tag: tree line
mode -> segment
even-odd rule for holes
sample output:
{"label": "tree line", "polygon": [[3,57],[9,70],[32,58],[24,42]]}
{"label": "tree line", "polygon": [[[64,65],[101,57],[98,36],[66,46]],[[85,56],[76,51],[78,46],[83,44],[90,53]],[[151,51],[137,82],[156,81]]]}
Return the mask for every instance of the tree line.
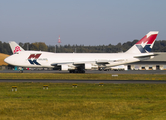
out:
{"label": "tree line", "polygon": [[[20,41],[19,45],[24,49],[27,50],[44,51],[60,53],[74,53],[72,52],[81,53],[111,53],[124,52],[126,51],[137,42],[139,41],[137,40],[133,40],[132,42],[130,41],[126,42],[122,44],[123,43],[119,43],[116,45],[111,45],[113,44],[105,45],[92,46],[76,45],[69,45],[71,44],[65,45],[59,45],[61,46],[55,45],[57,46],[51,45],[46,45],[46,44],[42,42],[28,43],[21,43]],[[156,40],[152,49],[152,52],[166,52],[166,40],[158,40],[157,42]],[[11,49],[8,43],[0,41],[0,53],[8,54],[11,55],[12,53]]]}

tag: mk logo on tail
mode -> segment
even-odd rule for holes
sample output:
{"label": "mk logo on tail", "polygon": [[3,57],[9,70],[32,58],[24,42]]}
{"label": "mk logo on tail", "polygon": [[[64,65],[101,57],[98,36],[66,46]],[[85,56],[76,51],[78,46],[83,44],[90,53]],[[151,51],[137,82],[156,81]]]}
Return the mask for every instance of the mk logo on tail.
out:
{"label": "mk logo on tail", "polygon": [[151,50],[154,44],[156,38],[158,34],[158,31],[151,31],[147,34],[140,40],[127,51],[125,52],[128,53],[136,53],[134,54],[141,53],[147,53],[151,52]]}
{"label": "mk logo on tail", "polygon": [[31,54],[28,58],[28,62],[29,60],[30,64],[34,65],[37,64],[35,65],[40,65],[37,61],[38,57],[39,58],[41,54]]}
{"label": "mk logo on tail", "polygon": [[143,53],[151,52],[151,45],[145,45],[144,47],[141,45],[136,45],[136,46],[142,54]]}

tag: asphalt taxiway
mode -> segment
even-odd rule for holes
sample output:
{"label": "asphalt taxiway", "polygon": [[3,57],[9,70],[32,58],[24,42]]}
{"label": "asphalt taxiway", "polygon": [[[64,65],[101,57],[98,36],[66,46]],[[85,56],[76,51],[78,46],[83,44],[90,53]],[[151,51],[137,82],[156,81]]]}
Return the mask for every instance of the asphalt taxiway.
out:
{"label": "asphalt taxiway", "polygon": [[[134,70],[118,71],[106,71],[90,70],[86,70],[86,73],[82,73],[85,74],[92,74],[90,73],[95,74],[166,74],[166,70]],[[63,73],[61,74],[65,73],[69,73],[68,71],[64,71],[52,70],[25,70],[22,72],[27,73]],[[19,73],[19,71],[11,70],[2,70],[4,71],[0,71],[0,73]],[[71,72],[70,74],[72,74]]]}

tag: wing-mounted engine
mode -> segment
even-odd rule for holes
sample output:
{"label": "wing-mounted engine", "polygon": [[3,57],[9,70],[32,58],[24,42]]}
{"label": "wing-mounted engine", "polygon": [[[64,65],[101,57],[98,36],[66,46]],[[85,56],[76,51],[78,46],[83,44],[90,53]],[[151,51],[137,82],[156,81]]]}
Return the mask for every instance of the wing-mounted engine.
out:
{"label": "wing-mounted engine", "polygon": [[75,70],[76,68],[76,66],[75,65],[67,64],[63,64],[65,65],[61,65],[61,69],[62,71],[69,70]]}
{"label": "wing-mounted engine", "polygon": [[51,65],[55,67],[52,69],[57,70],[67,71],[70,70],[75,70],[76,68],[76,66],[72,64],[53,64]]}
{"label": "wing-mounted engine", "polygon": [[62,64],[61,67],[62,72],[63,71],[67,70],[71,73],[85,73],[85,70],[82,64],[77,65],[79,64],[76,65],[72,64]]}
{"label": "wing-mounted engine", "polygon": [[98,65],[97,64],[89,63],[85,63],[84,67],[86,70],[90,70],[88,69],[93,70],[98,70]]}

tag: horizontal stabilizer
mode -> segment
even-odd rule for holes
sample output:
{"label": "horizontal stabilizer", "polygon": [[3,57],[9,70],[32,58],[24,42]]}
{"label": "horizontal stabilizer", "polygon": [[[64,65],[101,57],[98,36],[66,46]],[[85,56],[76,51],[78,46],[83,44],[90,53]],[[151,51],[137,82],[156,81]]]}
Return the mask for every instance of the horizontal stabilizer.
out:
{"label": "horizontal stabilizer", "polygon": [[135,55],[134,58],[142,58],[154,56],[159,55],[157,54],[151,53],[149,54],[145,54],[139,55]]}

